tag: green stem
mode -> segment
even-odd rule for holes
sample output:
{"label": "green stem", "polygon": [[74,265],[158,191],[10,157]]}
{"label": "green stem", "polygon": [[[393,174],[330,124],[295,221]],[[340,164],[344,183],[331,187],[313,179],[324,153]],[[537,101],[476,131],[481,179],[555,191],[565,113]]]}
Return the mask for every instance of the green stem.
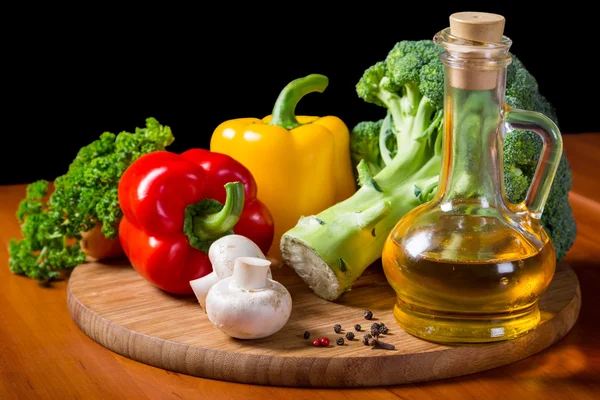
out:
{"label": "green stem", "polygon": [[389,201],[379,201],[374,205],[361,212],[356,215],[357,219],[357,225],[363,228],[369,228],[373,227],[389,214],[393,210]]}
{"label": "green stem", "polygon": [[240,182],[232,182],[225,184],[226,196],[226,200],[222,209],[218,212],[212,214],[193,216],[193,232],[199,239],[203,240],[217,237],[232,229],[238,221],[244,206],[244,185]]}
{"label": "green stem", "polygon": [[269,124],[280,126],[286,129],[292,129],[300,125],[295,116],[295,110],[297,105],[301,98],[310,93],[315,92],[323,93],[328,84],[328,77],[318,74],[312,74],[305,77],[297,79],[289,83],[280,93],[275,103],[272,113],[272,118]]}
{"label": "green stem", "polygon": [[381,188],[375,180],[367,164],[363,158],[357,166],[358,174],[358,182],[361,187],[369,183],[377,192],[382,192]]}

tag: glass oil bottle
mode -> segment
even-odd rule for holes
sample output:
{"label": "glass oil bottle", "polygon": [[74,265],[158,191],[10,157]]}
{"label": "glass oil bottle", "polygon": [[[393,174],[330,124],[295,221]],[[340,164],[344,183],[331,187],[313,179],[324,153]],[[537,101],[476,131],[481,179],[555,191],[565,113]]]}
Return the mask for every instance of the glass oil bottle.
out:
{"label": "glass oil bottle", "polygon": [[[535,329],[541,319],[537,302],[552,280],[556,263],[554,247],[539,221],[562,153],[562,142],[559,130],[550,119],[538,113],[510,108],[505,103],[505,86],[506,68],[511,61],[510,52],[511,40],[503,35],[504,17],[495,14],[479,13],[457,13],[450,16],[450,26],[435,35],[434,42],[444,47],[441,57],[445,70],[444,128],[442,168],[436,194],[433,200],[411,211],[402,218],[391,232],[384,246],[382,260],[386,278],[397,294],[394,316],[398,324],[408,333],[429,341],[444,343],[470,343],[499,341],[517,338]],[[502,139],[512,129],[533,130],[543,138],[544,150],[525,200],[519,204],[509,204],[504,195]]]}

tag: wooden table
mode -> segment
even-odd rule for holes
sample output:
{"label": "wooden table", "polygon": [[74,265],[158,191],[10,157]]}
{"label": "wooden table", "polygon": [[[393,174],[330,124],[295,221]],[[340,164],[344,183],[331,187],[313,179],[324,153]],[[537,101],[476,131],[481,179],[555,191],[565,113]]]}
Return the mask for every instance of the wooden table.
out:
{"label": "wooden table", "polygon": [[6,249],[9,239],[20,234],[14,213],[25,190],[25,185],[0,187],[0,399],[163,399],[219,398],[234,399],[362,399],[444,399],[448,398],[507,399],[533,398],[540,399],[600,399],[600,239],[598,232],[600,225],[600,164],[597,160],[600,153],[600,133],[565,136],[565,148],[573,169],[574,183],[571,199],[580,232],[566,259],[580,278],[582,293],[582,308],[578,322],[570,333],[554,346],[539,354],[505,367],[455,379],[385,388],[336,390],[296,389],[254,386],[201,379],[155,368],[127,359],[105,349],[84,335],[71,320],[66,307],[66,282],[55,283],[51,288],[40,287],[37,282],[24,277],[12,275],[7,266],[8,255]]}

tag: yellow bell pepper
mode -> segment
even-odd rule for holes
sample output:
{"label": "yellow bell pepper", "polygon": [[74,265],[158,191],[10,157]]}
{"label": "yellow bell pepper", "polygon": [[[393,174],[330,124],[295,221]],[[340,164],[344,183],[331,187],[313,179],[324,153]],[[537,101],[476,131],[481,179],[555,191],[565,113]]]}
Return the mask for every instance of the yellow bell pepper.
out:
{"label": "yellow bell pepper", "polygon": [[338,117],[295,116],[296,105],[303,96],[313,92],[323,93],[328,84],[328,78],[317,73],[290,82],[281,92],[275,103],[272,114],[262,118],[238,118],[221,123],[212,134],[210,151],[228,154],[248,168],[256,180],[261,201],[268,207],[274,219],[275,237],[268,255],[279,258],[279,240],[285,232],[295,226],[300,217],[315,214],[351,196],[356,191],[349,150],[349,131],[344,122]]}

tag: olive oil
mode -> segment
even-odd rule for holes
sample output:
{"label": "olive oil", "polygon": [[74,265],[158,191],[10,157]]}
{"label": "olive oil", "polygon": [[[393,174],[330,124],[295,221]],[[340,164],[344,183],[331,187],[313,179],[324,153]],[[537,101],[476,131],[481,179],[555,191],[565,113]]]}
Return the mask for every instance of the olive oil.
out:
{"label": "olive oil", "polygon": [[[562,153],[562,139],[557,126],[544,115],[506,106],[506,85],[507,67],[511,62],[510,48],[512,41],[503,34],[504,18],[496,13],[454,13],[450,18],[451,26],[434,35],[434,42],[442,46],[441,60],[444,66],[444,111],[440,174],[434,198],[404,215],[387,236],[382,253],[382,261],[387,280],[396,292],[395,319],[405,331],[426,340],[443,343],[480,343],[514,339],[534,330],[540,322],[538,299],[550,284],[555,272],[556,258],[554,248],[541,223],[541,217]],[[518,204],[508,202],[505,193],[503,141],[509,131],[514,129],[533,131],[541,136],[544,146],[524,200]]]}
{"label": "olive oil", "polygon": [[[433,342],[484,342],[514,339],[535,329],[540,319],[537,303],[539,297],[551,282],[555,269],[555,252],[552,244],[543,230],[541,243],[533,242],[523,233],[516,230],[500,217],[457,214],[439,215],[435,224],[415,223],[418,228],[405,235],[391,235],[383,250],[383,263],[386,277],[396,292],[398,298],[394,313],[397,322],[409,333]],[[411,217],[418,217],[418,213],[412,212],[404,218],[402,225],[407,228],[414,222]],[[403,229],[399,226],[397,234]]]}

